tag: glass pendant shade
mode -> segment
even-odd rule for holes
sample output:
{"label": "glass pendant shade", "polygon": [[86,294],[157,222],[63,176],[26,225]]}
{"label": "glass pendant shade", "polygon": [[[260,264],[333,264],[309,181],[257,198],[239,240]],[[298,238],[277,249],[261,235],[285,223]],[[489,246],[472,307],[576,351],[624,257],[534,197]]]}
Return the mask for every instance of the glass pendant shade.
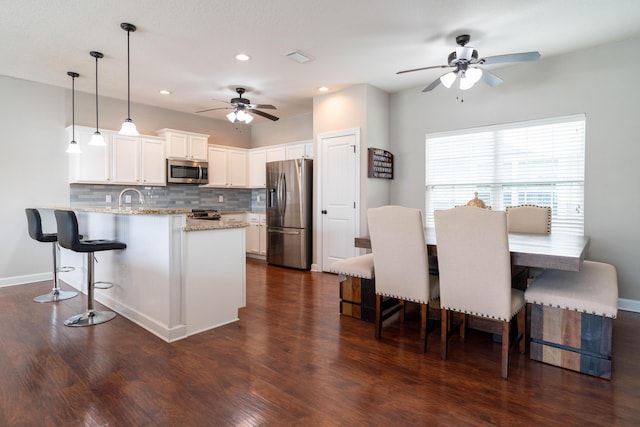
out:
{"label": "glass pendant shade", "polygon": [[237,120],[244,122],[246,113],[242,110],[238,110],[236,114]]}
{"label": "glass pendant shade", "polygon": [[106,142],[105,142],[104,138],[99,131],[96,131],[92,136],[90,140],[89,145],[94,146],[106,146]]}
{"label": "glass pendant shade", "polygon": [[465,74],[460,80],[460,89],[465,90],[470,89],[473,85],[479,81],[482,76],[482,70],[478,68],[468,68],[465,73]]}
{"label": "glass pendant shade", "polygon": [[441,76],[440,79],[441,83],[447,88],[450,88],[456,79],[457,75],[455,72],[450,72]]}
{"label": "glass pendant shade", "polygon": [[129,136],[139,136],[136,126],[131,119],[130,108],[130,47],[129,43],[130,37],[130,33],[136,31],[135,25],[128,23],[121,23],[121,29],[127,31],[127,99],[128,115],[123,123],[121,128],[119,132],[120,135]]}
{"label": "glass pendant shade", "polygon": [[248,113],[245,113],[245,117],[244,121],[247,125],[248,124],[255,118],[253,116]]}
{"label": "glass pendant shade", "polygon": [[67,153],[72,154],[80,154],[81,152],[79,145],[75,140],[71,140],[66,150]]}
{"label": "glass pendant shade", "polygon": [[226,116],[229,121],[233,123],[236,121],[236,113],[234,112],[232,112],[226,115]]}
{"label": "glass pendant shade", "polygon": [[128,136],[139,136],[136,126],[130,118],[127,118],[123,123],[121,128],[119,132],[117,132],[121,135]]}

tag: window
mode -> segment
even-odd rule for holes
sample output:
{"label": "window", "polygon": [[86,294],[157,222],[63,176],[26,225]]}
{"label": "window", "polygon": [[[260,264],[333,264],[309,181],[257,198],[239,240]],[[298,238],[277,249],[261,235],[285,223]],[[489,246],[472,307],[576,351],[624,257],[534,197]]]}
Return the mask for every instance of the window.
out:
{"label": "window", "polygon": [[509,205],[534,204],[552,207],[552,231],[576,234],[584,234],[584,168],[585,146],[585,116],[582,114],[549,119],[500,125],[427,135],[426,144],[426,227],[434,227],[434,210],[446,209],[465,204],[478,192],[478,197],[495,210],[503,210]]}

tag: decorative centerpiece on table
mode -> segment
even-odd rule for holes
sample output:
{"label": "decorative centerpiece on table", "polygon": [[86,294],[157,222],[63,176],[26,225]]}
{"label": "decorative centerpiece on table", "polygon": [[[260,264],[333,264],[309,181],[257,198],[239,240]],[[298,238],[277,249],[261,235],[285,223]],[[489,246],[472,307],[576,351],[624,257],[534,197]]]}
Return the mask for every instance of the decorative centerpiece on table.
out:
{"label": "decorative centerpiece on table", "polygon": [[487,208],[486,204],[480,199],[478,197],[478,192],[474,192],[474,198],[467,202],[466,206],[471,206],[480,208],[485,209]]}

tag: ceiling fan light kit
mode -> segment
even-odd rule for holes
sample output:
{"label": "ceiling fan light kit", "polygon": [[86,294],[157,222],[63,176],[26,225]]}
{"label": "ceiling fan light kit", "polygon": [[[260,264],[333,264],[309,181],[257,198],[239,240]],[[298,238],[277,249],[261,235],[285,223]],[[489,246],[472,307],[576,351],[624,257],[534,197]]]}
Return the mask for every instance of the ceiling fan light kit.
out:
{"label": "ceiling fan light kit", "polygon": [[268,104],[251,104],[250,100],[242,97],[246,90],[245,88],[239,87],[235,89],[239,97],[231,99],[229,107],[222,107],[196,111],[196,113],[200,113],[218,110],[231,109],[235,110],[225,116],[231,123],[242,122],[248,124],[255,118],[251,113],[261,116],[273,121],[279,120],[279,118],[275,116],[259,110],[260,109],[276,109],[275,106]]}
{"label": "ceiling fan light kit", "polygon": [[422,92],[428,92],[434,89],[440,84],[449,89],[458,79],[458,89],[463,90],[467,90],[473,87],[477,82],[481,80],[491,87],[495,87],[503,82],[501,78],[494,74],[479,67],[479,65],[512,62],[521,62],[534,61],[540,59],[540,53],[536,51],[501,55],[479,58],[477,50],[466,46],[470,39],[470,35],[464,34],[456,37],[457,48],[448,55],[447,65],[438,65],[400,71],[395,74],[400,74],[431,69],[444,68],[454,68],[453,70],[444,74],[427,86]]}
{"label": "ceiling fan light kit", "polygon": [[139,136],[135,123],[131,120],[130,107],[130,44],[129,46],[130,33],[136,31],[135,25],[128,23],[121,23],[121,29],[127,32],[127,100],[128,112],[127,117],[123,123],[121,128],[119,132],[120,135],[131,136]]}

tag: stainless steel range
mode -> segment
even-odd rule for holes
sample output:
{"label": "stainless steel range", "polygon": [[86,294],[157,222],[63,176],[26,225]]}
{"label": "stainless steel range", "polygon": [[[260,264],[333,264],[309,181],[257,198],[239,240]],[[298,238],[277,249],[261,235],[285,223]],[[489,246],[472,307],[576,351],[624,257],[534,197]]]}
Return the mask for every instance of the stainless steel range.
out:
{"label": "stainless steel range", "polygon": [[219,211],[214,209],[210,210],[200,209],[193,209],[191,214],[187,216],[191,218],[201,220],[220,220],[221,217]]}

